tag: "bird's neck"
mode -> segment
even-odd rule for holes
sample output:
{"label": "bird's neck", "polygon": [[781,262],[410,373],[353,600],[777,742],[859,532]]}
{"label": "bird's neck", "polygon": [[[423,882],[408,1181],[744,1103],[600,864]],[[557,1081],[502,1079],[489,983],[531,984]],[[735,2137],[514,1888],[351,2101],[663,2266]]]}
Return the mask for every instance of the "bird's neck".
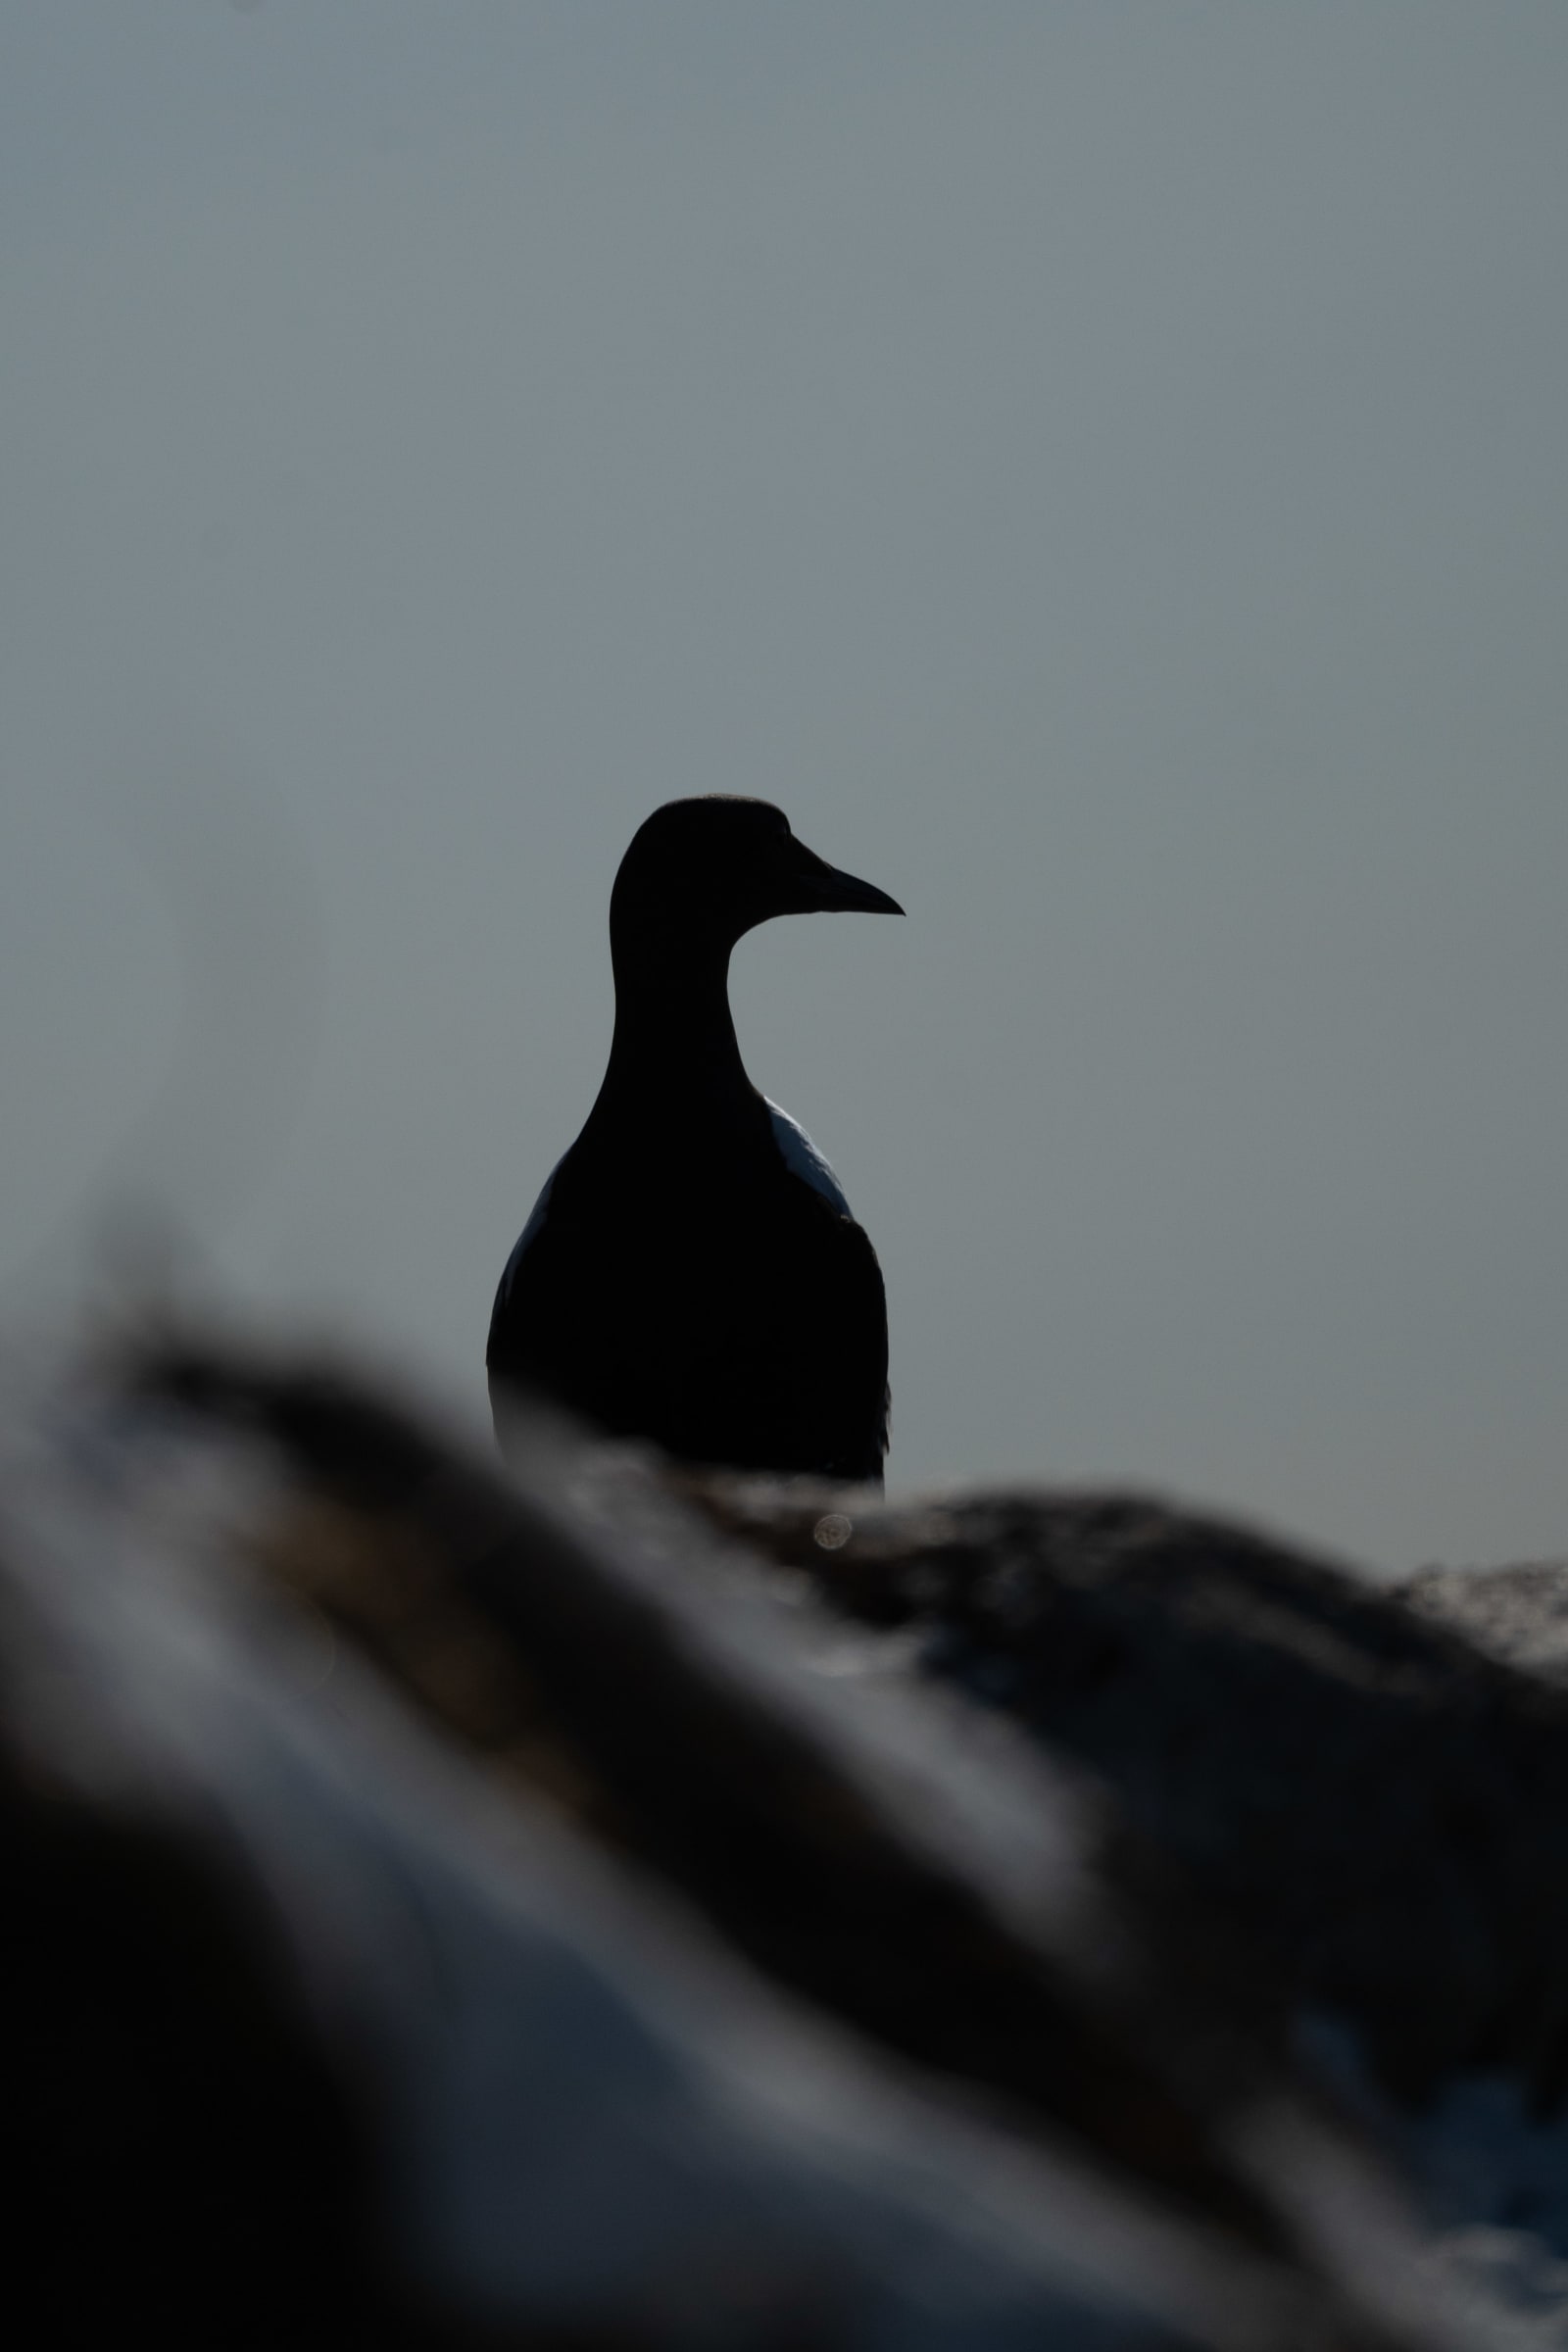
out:
{"label": "bird's neck", "polygon": [[662,1117],[713,1116],[725,1106],[749,1103],[753,1094],[740,1054],[727,994],[729,942],[612,941],[617,998],[612,1047],[600,1100],[613,1108]]}

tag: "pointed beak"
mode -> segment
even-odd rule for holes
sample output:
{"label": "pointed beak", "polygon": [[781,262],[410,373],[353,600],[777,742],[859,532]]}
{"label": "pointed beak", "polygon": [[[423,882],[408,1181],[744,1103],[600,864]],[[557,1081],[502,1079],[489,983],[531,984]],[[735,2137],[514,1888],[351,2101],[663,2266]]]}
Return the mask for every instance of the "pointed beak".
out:
{"label": "pointed beak", "polygon": [[889,895],[868,882],[829,865],[801,844],[797,845],[801,865],[799,877],[803,892],[800,910],[863,911],[904,915],[905,909]]}

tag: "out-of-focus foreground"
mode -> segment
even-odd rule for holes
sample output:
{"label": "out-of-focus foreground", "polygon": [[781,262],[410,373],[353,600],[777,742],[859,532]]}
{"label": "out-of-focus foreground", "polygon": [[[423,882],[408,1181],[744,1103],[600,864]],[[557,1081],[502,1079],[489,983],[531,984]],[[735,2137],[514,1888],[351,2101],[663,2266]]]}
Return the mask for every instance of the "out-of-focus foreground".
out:
{"label": "out-of-focus foreground", "polygon": [[683,1478],[542,1421],[513,1474],[356,1372],[181,1341],[32,1404],[0,1459],[0,1612],[11,2122],[21,2155],[11,2284],[38,2345],[81,2342],[131,2316],[165,2342],[668,2346],[1390,2346],[1559,2340],[1568,2301],[1568,2134],[1556,2121],[1568,2057],[1568,1701],[1556,1676],[1553,1574],[1390,1592],[1256,1537],[1120,1496],[984,1495],[861,1509],[858,1494]]}

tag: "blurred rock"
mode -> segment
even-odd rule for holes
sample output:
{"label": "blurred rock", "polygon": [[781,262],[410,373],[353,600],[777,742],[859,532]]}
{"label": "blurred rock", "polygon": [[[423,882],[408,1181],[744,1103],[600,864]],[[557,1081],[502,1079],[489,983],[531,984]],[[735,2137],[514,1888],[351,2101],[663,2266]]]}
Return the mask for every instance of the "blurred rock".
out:
{"label": "blurred rock", "polygon": [[[955,2347],[1406,2345],[1501,2341],[1495,2293],[1455,2295],[1364,2133],[1312,2091],[1278,2030],[1290,2000],[1322,2000],[1365,2029],[1389,2082],[1443,2037],[1380,2025],[1395,1961],[1355,1969],[1356,1928],[1337,1908],[1377,1876],[1345,1864],[1311,1795],[1320,1740],[1437,1788],[1361,1805],[1342,1847],[1446,1820],[1433,1707],[1508,1717],[1516,1683],[1446,1631],[1247,1538],[1131,1507],[985,1501],[911,1514],[729,1484],[705,1490],[706,1525],[647,1466],[541,1424],[517,1475],[351,1375],[188,1348],[34,1417],[0,1464],[0,1657],[10,1764],[4,1819],[28,1931],[13,1940],[11,2019],[23,2061],[14,2129],[34,2157],[16,2291],[49,2315],[34,2343],[83,2341],[130,2308],[172,2341]],[[1269,1816],[1329,1888],[1314,1943]],[[1368,1728],[1385,1682],[1416,1734]],[[1418,1858],[1386,1850],[1399,1888],[1426,1888]],[[1501,1745],[1515,1781],[1536,1751],[1517,1728]],[[1336,1750],[1327,1773],[1346,1803],[1353,1758]]]}
{"label": "blurred rock", "polygon": [[1490,1568],[1428,1568],[1396,1589],[1400,1598],[1418,1611],[1453,1628],[1489,1655],[1556,1683],[1568,1682],[1568,1562],[1533,1562]]}
{"label": "blurred rock", "polygon": [[1251,1945],[1284,2016],[1321,2005],[1353,2027],[1380,2082],[1400,2097],[1422,2097],[1460,2068],[1496,2065],[1514,2072],[1543,2109],[1558,2104],[1568,2064],[1568,1695],[1486,1653],[1459,1631],[1459,1610],[1424,1605],[1237,1527],[1125,1496],[1005,1496],[856,1514],[853,1537],[825,1553],[813,1537],[819,1505],[741,1487],[709,1490],[710,1506],[772,1557],[805,1571],[833,1605],[872,1625],[919,1627],[919,1663],[1095,1769],[1134,1826]]}
{"label": "blurred rock", "polygon": [[[1568,2252],[1568,2127],[1562,2116],[1568,2030],[1568,1570],[1432,1571],[1396,1590],[1246,1530],[1128,1495],[1002,1495],[856,1511],[847,1537],[841,1501],[825,1550],[818,1532],[826,1496],[788,1495],[744,1482],[699,1482],[700,1499],[719,1523],[808,1578],[813,1591],[858,1622],[901,1632],[912,1666],[1006,1714],[1052,1752],[1083,1764],[1225,1946],[1248,1955],[1249,2018],[1353,2107],[1439,2225],[1522,2230],[1520,2263],[1538,2273]],[[1553,2323],[1568,2335],[1568,2295]]]}

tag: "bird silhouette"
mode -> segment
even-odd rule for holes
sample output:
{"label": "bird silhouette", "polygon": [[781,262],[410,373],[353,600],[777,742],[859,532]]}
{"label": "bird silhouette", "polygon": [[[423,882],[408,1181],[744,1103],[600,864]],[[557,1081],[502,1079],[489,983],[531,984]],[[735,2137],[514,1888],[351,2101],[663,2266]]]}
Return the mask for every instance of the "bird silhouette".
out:
{"label": "bird silhouette", "polygon": [[759,800],[717,795],[670,802],[645,820],[623,858],[612,895],[610,929],[615,987],[615,1028],[606,1076],[584,1129],[550,1176],[500,1279],[486,1355],[498,1437],[505,1449],[511,1407],[520,1392],[547,1396],[612,1432],[646,1438],[685,1461],[880,1483],[888,1434],[887,1319],[881,1269],[830,1168],[799,1126],[753,1086],[741,1059],[726,990],[730,953],[741,936],[772,916],[818,910],[904,911],[884,891],[829,865],[795,838],[781,809]]}

